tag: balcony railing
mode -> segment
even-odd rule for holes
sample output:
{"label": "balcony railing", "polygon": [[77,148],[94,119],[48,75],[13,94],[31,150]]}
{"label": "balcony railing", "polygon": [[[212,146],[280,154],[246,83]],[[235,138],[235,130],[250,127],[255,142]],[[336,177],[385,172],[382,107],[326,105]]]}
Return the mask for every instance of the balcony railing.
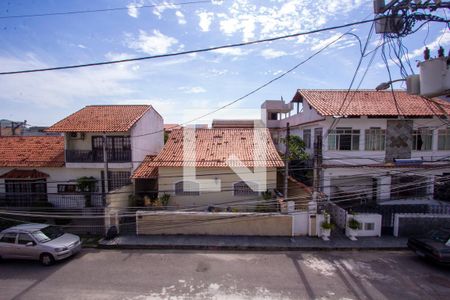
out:
{"label": "balcony railing", "polygon": [[[102,162],[104,161],[103,157],[103,151],[99,150],[66,150],[66,162],[81,163],[89,163]],[[108,162],[131,162],[131,149],[108,149],[107,152]]]}

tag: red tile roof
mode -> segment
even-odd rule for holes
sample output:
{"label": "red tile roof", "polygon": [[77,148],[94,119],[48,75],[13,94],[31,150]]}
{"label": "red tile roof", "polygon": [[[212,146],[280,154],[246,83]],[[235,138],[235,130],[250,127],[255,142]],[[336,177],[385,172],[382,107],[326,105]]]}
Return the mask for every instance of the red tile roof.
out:
{"label": "red tile roof", "polygon": [[149,162],[153,161],[156,156],[157,155],[147,155],[145,159],[144,160],[134,172],[132,176],[133,179],[139,179],[143,178],[147,179],[152,178],[157,178],[158,176],[158,168],[153,166],[149,165]]}
{"label": "red tile roof", "polygon": [[12,136],[10,137],[0,137],[0,167],[60,167],[64,166],[64,138],[60,136],[41,136],[37,137],[29,136],[22,137]]}
{"label": "red tile roof", "polygon": [[47,129],[48,132],[127,132],[146,112],[152,108],[150,105],[92,105],[84,108],[63,119]]}
{"label": "red tile roof", "polygon": [[443,100],[436,98],[431,100],[427,100],[419,96],[407,94],[405,91],[394,91],[396,102],[391,91],[381,91],[367,90],[351,91],[344,102],[347,90],[313,90],[299,89],[293,99],[293,101],[301,101],[304,99],[323,116],[395,116],[399,115],[408,116],[424,116],[445,115],[450,113],[450,104]]}
{"label": "red tile roof", "polygon": [[47,174],[39,171],[35,169],[31,170],[24,170],[14,169],[0,176],[1,179],[40,179],[47,178],[50,176]]}
{"label": "red tile roof", "polygon": [[[162,151],[151,161],[143,162],[145,168],[158,167],[180,167],[184,166],[207,167],[214,167],[225,168],[230,166],[226,161],[231,155],[235,155],[239,159],[248,167],[264,167],[284,167],[283,161],[276,150],[269,133],[267,129],[256,130],[252,129],[195,129],[196,141],[196,147],[195,162],[191,161],[183,162],[183,133],[185,129],[173,130],[169,138]],[[263,141],[266,148],[266,159],[263,158],[254,160],[254,135],[256,131],[258,141]],[[143,167],[142,164],[139,168]]]}

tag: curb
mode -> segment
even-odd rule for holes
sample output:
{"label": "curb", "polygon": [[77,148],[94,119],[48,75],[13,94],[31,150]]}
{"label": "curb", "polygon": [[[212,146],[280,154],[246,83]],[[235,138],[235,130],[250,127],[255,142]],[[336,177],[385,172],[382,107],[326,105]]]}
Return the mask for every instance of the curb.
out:
{"label": "curb", "polygon": [[374,247],[340,246],[329,246],[325,247],[313,246],[305,246],[301,247],[293,246],[245,246],[223,245],[218,246],[212,245],[166,245],[156,244],[152,245],[142,244],[120,244],[110,245],[99,243],[96,249],[114,250],[118,250],[122,249],[127,250],[145,250],[143,249],[152,250],[209,250],[218,251],[222,250],[227,251],[371,251],[375,250],[384,251],[396,251],[409,249],[405,246],[396,246]]}

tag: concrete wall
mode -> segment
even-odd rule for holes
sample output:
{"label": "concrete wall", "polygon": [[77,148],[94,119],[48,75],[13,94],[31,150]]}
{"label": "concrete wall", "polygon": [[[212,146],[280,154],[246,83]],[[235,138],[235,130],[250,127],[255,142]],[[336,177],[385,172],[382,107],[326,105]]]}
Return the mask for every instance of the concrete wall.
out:
{"label": "concrete wall", "polygon": [[[206,191],[200,191],[200,195],[196,196],[179,196],[175,195],[175,184],[178,182],[183,180],[183,172],[182,168],[165,168],[159,168],[158,186],[160,195],[166,193],[171,195],[169,202],[170,206],[184,207],[193,206],[205,206],[221,204],[230,202],[235,202],[237,203],[245,201],[256,201],[257,199],[261,199],[261,196],[235,196],[233,193],[233,184],[243,180],[229,168],[197,168],[197,179],[211,179],[221,183],[221,191],[216,192]],[[266,185],[269,190],[276,188],[276,175],[277,173],[275,168],[271,168],[267,170]],[[233,207],[233,203],[230,203],[229,206]],[[236,206],[242,208],[242,206]]]}
{"label": "concrete wall", "polygon": [[[289,215],[275,214],[230,213],[183,212],[153,212],[137,211],[137,234],[142,235],[169,234],[193,235],[209,235],[272,236],[292,236],[293,232],[293,216]],[[302,229],[294,231],[299,234],[304,233]]]}
{"label": "concrete wall", "polygon": [[106,196],[106,204],[108,208],[116,208],[114,209],[127,208],[129,205],[129,196],[134,193],[134,188],[132,184],[128,185],[120,188],[108,193]]}
{"label": "concrete wall", "polygon": [[144,114],[139,121],[135,123],[131,130],[131,144],[132,152],[133,170],[137,168],[141,161],[143,161],[146,155],[156,155],[160,152],[164,145],[163,118],[152,108]]}
{"label": "concrete wall", "polygon": [[[357,214],[353,216],[347,215],[347,225],[348,225],[348,223],[349,219],[354,218],[358,221],[359,221],[361,225],[359,229],[357,231],[356,229],[357,235],[358,236],[365,237],[376,236],[380,237],[381,235],[382,216],[379,214]],[[349,227],[347,226],[346,229],[346,235],[349,235]],[[373,228],[369,228],[369,226],[372,227],[373,225]]]}

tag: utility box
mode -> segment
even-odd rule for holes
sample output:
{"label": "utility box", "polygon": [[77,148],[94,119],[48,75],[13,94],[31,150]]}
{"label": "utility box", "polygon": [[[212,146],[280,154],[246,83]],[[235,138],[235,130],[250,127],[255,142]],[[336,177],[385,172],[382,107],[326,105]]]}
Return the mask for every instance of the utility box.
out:
{"label": "utility box", "polygon": [[380,15],[376,17],[383,17],[381,18],[376,20],[375,23],[375,30],[377,34],[392,33],[398,33],[402,31],[404,27],[404,23],[402,17],[398,16],[384,16]]}
{"label": "utility box", "polygon": [[449,66],[447,62],[449,58],[447,57],[440,57],[428,60],[419,63],[420,73],[420,95],[427,97],[433,97],[445,95],[450,94],[450,71]]}
{"label": "utility box", "polygon": [[411,75],[406,78],[407,88],[407,93],[411,95],[419,95],[420,93],[420,75]]}

